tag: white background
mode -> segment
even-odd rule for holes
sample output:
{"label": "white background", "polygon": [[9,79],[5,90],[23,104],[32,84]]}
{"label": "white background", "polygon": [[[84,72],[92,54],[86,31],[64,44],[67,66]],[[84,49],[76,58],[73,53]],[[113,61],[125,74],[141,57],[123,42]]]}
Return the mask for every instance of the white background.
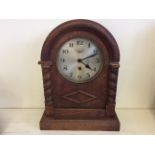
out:
{"label": "white background", "polygon": [[[0,20],[0,59],[1,57],[0,66],[1,66],[0,73],[0,108],[37,108],[44,107],[44,101],[41,68],[37,63],[40,58],[41,49],[45,39],[48,34],[52,30],[57,26],[67,20],[28,20]],[[97,22],[105,26],[113,35],[118,43],[120,50],[121,59],[120,64],[120,69],[118,82],[117,101],[117,108],[155,108],[155,59],[155,20],[111,20],[101,20],[93,19]]]}
{"label": "white background", "polygon": [[[80,0],[73,2],[73,0],[28,0],[24,1],[18,0],[11,1],[13,0],[0,0],[0,18],[3,19],[42,19],[48,19],[87,18],[96,18],[104,19],[108,18],[121,19],[146,19],[151,19],[155,18],[155,9],[154,0],[119,0],[115,1],[111,0],[98,0],[86,1]],[[144,155],[149,154],[154,154],[154,148],[155,140],[154,136],[104,136],[100,135],[80,136],[52,136],[49,135],[45,136],[1,136],[0,141],[1,153],[9,155],[12,154],[31,154],[36,154],[38,155],[54,153],[55,154],[65,154],[69,155],[76,154],[88,154],[92,155],[97,154],[111,154],[109,155],[118,154],[123,155],[140,154]],[[4,90],[4,86],[3,82],[0,82],[0,90]],[[1,66],[0,76],[2,80],[2,73],[4,66]],[[151,28],[152,34],[146,36],[154,37],[153,28]],[[128,121],[127,124],[139,125],[138,123],[134,124],[135,123]],[[37,52],[35,59],[39,57]],[[1,62],[4,59],[1,56]],[[120,99],[119,95],[116,100]],[[128,99],[124,100],[129,103]],[[155,85],[151,85],[152,89]],[[0,44],[5,44],[2,41]],[[147,32],[151,32],[148,29]],[[153,59],[153,54],[151,58]],[[41,88],[43,86],[40,84]],[[6,32],[0,33],[2,34]],[[150,94],[154,94],[153,92]],[[152,105],[154,104],[152,101]],[[9,112],[7,115],[9,116]],[[121,68],[122,71],[122,65]]]}

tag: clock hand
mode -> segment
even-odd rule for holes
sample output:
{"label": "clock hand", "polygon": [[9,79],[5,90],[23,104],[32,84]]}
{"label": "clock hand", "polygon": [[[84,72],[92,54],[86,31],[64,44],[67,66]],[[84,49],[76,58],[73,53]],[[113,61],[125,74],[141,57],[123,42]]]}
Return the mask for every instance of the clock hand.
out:
{"label": "clock hand", "polygon": [[89,58],[94,57],[97,53],[96,49],[95,52],[93,54],[81,59],[81,61],[82,61]]}
{"label": "clock hand", "polygon": [[90,65],[85,63],[80,59],[78,59],[78,62],[81,63],[87,68],[91,70],[94,70],[89,66]]}
{"label": "clock hand", "polygon": [[88,65],[90,64],[86,64],[83,62],[81,62],[85,67],[91,70],[94,70]]}

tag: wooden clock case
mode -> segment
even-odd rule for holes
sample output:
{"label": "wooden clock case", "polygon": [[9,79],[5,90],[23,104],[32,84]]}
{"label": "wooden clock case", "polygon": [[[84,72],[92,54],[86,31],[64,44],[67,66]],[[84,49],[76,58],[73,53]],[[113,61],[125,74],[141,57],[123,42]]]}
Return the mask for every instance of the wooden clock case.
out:
{"label": "wooden clock case", "polygon": [[[119,49],[115,40],[109,31],[99,24],[95,22],[87,20],[73,20],[64,23],[57,27],[49,34],[44,43],[41,54],[41,61],[38,63],[41,64],[42,70],[44,91],[45,101],[45,110],[40,122],[40,129],[43,130],[111,130],[119,131],[120,125],[119,121],[115,112],[115,107],[116,103],[115,101],[116,95],[117,81],[119,65]],[[104,65],[101,71],[96,78],[88,82],[84,83],[74,83],[67,80],[62,77],[59,73],[57,69],[56,63],[56,59],[58,51],[63,44],[67,41],[76,37],[82,37],[92,40],[98,47],[101,50],[104,62]]]}

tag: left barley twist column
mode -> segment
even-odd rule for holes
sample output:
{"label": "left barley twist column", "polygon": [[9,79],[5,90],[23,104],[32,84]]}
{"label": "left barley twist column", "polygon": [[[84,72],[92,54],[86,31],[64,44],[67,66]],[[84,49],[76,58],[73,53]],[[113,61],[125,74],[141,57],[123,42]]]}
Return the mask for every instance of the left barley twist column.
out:
{"label": "left barley twist column", "polygon": [[51,74],[52,70],[52,65],[51,61],[39,61],[38,64],[40,64],[42,68],[43,80],[44,93],[45,99],[45,113],[47,116],[51,116],[54,115],[53,105],[52,90]]}

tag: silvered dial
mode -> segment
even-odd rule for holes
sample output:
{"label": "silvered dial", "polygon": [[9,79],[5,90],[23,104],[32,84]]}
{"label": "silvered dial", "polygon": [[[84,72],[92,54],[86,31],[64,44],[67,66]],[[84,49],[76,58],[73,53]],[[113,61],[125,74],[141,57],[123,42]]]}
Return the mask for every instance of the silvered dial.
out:
{"label": "silvered dial", "polygon": [[87,39],[81,38],[75,38],[68,41],[62,45],[58,53],[57,60],[57,67],[60,74],[65,78],[70,81],[77,83],[81,83],[86,82],[94,78],[101,70],[103,65],[103,60],[100,51],[96,45],[91,41]]}

